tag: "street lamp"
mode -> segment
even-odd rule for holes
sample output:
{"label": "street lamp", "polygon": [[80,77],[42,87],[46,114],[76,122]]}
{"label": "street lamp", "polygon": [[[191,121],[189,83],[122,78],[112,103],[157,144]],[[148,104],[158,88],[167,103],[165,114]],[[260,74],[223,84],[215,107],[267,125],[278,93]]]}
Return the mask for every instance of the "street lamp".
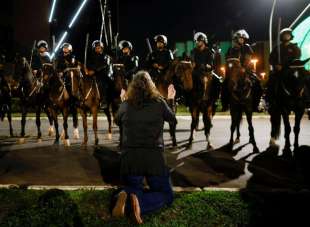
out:
{"label": "street lamp", "polygon": [[258,60],[259,59],[251,59],[251,61],[249,61],[253,64],[254,72],[256,72],[256,67]]}
{"label": "street lamp", "polygon": [[273,48],[272,43],[273,40],[272,35],[272,31],[273,17],[276,4],[277,0],[273,0],[273,3],[270,16],[269,25],[269,39],[270,51],[271,54],[272,50],[272,46]]}
{"label": "street lamp", "polygon": [[260,73],[260,75],[263,81],[265,78],[266,74],[267,73],[264,72]]}

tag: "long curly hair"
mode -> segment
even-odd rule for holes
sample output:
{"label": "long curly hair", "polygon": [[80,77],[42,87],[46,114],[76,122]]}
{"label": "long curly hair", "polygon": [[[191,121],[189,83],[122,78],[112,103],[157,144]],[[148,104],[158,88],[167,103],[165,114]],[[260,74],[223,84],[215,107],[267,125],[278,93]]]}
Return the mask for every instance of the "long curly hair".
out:
{"label": "long curly hair", "polygon": [[148,72],[146,71],[138,71],[133,77],[133,79],[129,85],[128,91],[127,94],[127,100],[130,105],[132,105],[137,108],[143,108],[145,102],[154,99],[158,99],[162,98],[161,94],[160,94],[150,76]]}

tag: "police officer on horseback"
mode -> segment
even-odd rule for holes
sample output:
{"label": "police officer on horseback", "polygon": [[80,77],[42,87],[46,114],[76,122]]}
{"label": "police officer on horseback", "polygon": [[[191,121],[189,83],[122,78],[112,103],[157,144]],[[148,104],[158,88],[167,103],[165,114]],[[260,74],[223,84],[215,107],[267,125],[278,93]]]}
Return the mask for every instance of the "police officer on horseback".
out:
{"label": "police officer on horseback", "polygon": [[[252,83],[253,97],[254,97],[253,104],[253,110],[258,111],[258,107],[262,93],[262,89],[260,81],[253,70],[253,66],[252,65],[251,60],[254,54],[254,52],[250,45],[247,43],[250,37],[246,30],[242,29],[234,33],[232,39],[232,47],[229,48],[226,54],[226,59],[232,58],[236,58],[240,60],[240,63],[243,71],[248,75],[249,75]],[[223,86],[222,98],[223,102],[223,110],[227,110],[228,100],[229,99],[228,95],[227,80],[225,80]]]}
{"label": "police officer on horseback", "polygon": [[156,49],[148,55],[146,60],[147,64],[147,67],[152,78],[155,82],[156,83],[157,82],[159,77],[164,75],[172,62],[174,58],[172,51],[167,48],[168,40],[166,36],[164,35],[157,35],[153,38],[156,44]]}
{"label": "police officer on horseback", "polygon": [[37,44],[37,53],[34,55],[32,65],[33,74],[36,76],[38,75],[41,70],[42,72],[43,64],[47,63],[51,63],[51,59],[48,50],[48,43],[44,40],[39,40]]}
{"label": "police officer on horseback", "polygon": [[72,52],[73,52],[73,48],[71,44],[69,43],[64,43],[61,48],[62,50],[62,51],[58,56],[56,59],[56,69],[58,73],[62,76],[64,73],[65,69],[72,67],[77,67],[78,63],[76,60],[76,59]]}
{"label": "police officer on horseback", "polygon": [[119,42],[119,48],[121,52],[119,56],[117,56],[116,62],[119,64],[123,64],[125,69],[125,75],[126,79],[130,82],[132,80],[132,76],[138,71],[139,65],[139,57],[135,55],[133,55],[132,50],[133,52],[133,47],[132,43],[126,40],[123,40]]}
{"label": "police officer on horseback", "polygon": [[101,106],[102,108],[106,108],[109,100],[108,101],[109,94],[113,85],[113,77],[112,79],[113,72],[111,58],[105,51],[104,44],[99,40],[95,40],[92,44],[92,55],[87,65],[88,73],[89,77],[94,75],[99,85],[99,87],[101,98]]}
{"label": "police officer on horseback", "polygon": [[[191,60],[193,64],[193,82],[194,88],[195,90],[203,92],[203,88],[200,86],[202,86],[200,82],[200,77],[208,72],[211,72],[214,68],[214,53],[213,49],[209,48],[208,45],[208,40],[207,35],[201,32],[198,32],[194,34],[194,39],[196,46],[192,51],[191,54]],[[215,78],[215,83],[212,84],[217,86],[212,86],[212,89],[215,89],[214,92],[210,92],[216,96],[218,96],[219,82],[218,78]],[[188,96],[186,99],[186,103],[188,104]],[[214,100],[218,98],[213,96]]]}
{"label": "police officer on horseback", "polygon": [[282,73],[289,69],[290,65],[292,64],[294,60],[300,59],[301,55],[301,51],[297,44],[292,42],[294,37],[290,28],[286,28],[282,30],[281,29],[280,34],[280,39],[281,43],[276,46],[272,51],[269,57],[269,62],[272,68],[270,74],[267,91],[266,98],[267,104],[271,104],[274,99],[273,95],[276,88],[278,79]]}

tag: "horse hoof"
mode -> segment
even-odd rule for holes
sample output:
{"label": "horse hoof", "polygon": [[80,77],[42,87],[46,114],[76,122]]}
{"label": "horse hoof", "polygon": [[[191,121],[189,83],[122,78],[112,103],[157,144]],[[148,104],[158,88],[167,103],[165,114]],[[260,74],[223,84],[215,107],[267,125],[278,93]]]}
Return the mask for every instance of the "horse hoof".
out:
{"label": "horse hoof", "polygon": [[95,145],[97,146],[99,144],[99,140],[97,139],[95,139]]}
{"label": "horse hoof", "polygon": [[54,136],[54,129],[51,125],[48,130],[48,136]]}
{"label": "horse hoof", "polygon": [[62,131],[60,137],[61,140],[64,140],[65,139],[65,135],[64,131]]}
{"label": "horse hoof", "polygon": [[71,146],[70,145],[70,140],[69,139],[65,139],[64,141],[64,145],[67,147]]}
{"label": "horse hoof", "polygon": [[239,138],[235,139],[236,140],[232,143],[235,145],[240,143],[240,139]]}
{"label": "horse hoof", "polygon": [[207,147],[207,151],[211,151],[215,149],[214,148],[211,143],[208,143]]}
{"label": "horse hoof", "polygon": [[18,144],[25,144],[26,142],[25,138],[21,138],[18,140]]}
{"label": "horse hoof", "polygon": [[109,133],[108,136],[108,140],[112,140],[112,133]]}
{"label": "horse hoof", "polygon": [[73,138],[76,140],[80,138],[79,136],[79,132],[78,128],[75,128],[73,132]]}
{"label": "horse hoof", "polygon": [[269,144],[271,146],[278,146],[276,142],[276,139],[275,138],[271,138]]}
{"label": "horse hoof", "polygon": [[42,139],[40,137],[37,141],[37,143],[42,143]]}

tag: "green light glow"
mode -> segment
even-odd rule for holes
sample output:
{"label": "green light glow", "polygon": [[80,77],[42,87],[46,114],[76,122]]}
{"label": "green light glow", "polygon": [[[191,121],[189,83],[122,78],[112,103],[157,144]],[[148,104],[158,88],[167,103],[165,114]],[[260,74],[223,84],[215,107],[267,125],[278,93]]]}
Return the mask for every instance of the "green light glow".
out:
{"label": "green light glow", "polygon": [[[294,40],[295,43],[298,43],[298,45],[301,49],[302,53],[302,55],[301,59],[303,60],[309,58],[310,58],[310,16],[303,21],[293,30]],[[310,70],[310,63],[308,62],[306,66],[306,69]]]}

